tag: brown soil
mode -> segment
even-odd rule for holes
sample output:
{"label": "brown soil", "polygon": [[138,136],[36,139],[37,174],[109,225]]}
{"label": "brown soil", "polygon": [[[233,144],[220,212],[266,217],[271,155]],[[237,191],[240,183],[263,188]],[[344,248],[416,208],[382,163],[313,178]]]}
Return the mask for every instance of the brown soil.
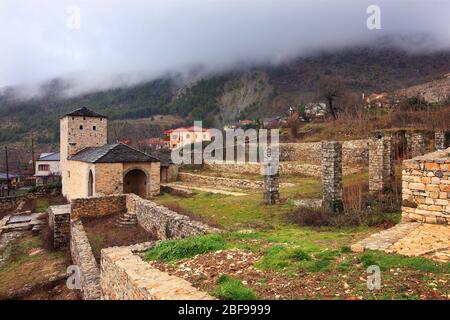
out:
{"label": "brown soil", "polygon": [[51,287],[42,288],[42,289],[34,291],[27,295],[20,298],[20,300],[82,300],[81,294],[79,290],[72,290],[68,288],[66,284],[66,280],[61,280],[59,283]]}
{"label": "brown soil", "polygon": [[95,257],[98,262],[100,259],[100,249],[117,246],[126,246],[149,241],[157,240],[155,236],[148,232],[138,225],[126,226],[118,227],[117,222],[120,216],[114,215],[110,216],[104,217],[86,217],[82,218],[83,225],[88,237]]}
{"label": "brown soil", "polygon": [[[286,299],[290,300],[311,299],[346,299],[350,300],[369,299],[403,299],[407,298],[424,299],[449,299],[449,293],[444,290],[434,290],[438,287],[445,287],[448,282],[444,275],[425,274],[408,270],[393,269],[383,272],[382,287],[380,291],[369,291],[366,286],[366,280],[367,274],[365,268],[358,265],[359,262],[355,256],[355,271],[343,272],[313,272],[299,271],[297,275],[291,276],[278,272],[267,270],[260,270],[254,267],[254,263],[261,257],[257,254],[239,248],[230,250],[219,251],[197,256],[191,259],[180,260],[174,264],[168,264],[160,262],[149,262],[155,267],[170,274],[186,279],[199,289],[212,293],[220,275],[225,274],[240,280],[248,287],[254,290],[259,299]],[[426,276],[429,281],[423,281]],[[429,284],[434,283],[434,287]]]}

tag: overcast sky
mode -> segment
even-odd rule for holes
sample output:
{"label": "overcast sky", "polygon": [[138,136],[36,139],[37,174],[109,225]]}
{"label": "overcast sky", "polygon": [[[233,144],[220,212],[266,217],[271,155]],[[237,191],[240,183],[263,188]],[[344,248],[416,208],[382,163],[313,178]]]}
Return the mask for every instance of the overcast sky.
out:
{"label": "overcast sky", "polygon": [[[450,0],[348,0],[344,1],[321,0],[136,0],[0,0],[0,86],[37,83],[56,77],[72,77],[79,80],[85,88],[110,86],[112,79],[128,82],[151,79],[167,72],[183,72],[199,66],[208,71],[224,70],[240,63],[279,62],[317,50],[337,48],[366,43],[374,43],[378,37],[393,34],[405,35],[426,34],[431,37],[427,45],[436,50],[450,47]],[[366,25],[367,15],[366,10],[370,4],[377,4],[381,10],[381,30],[369,30]],[[79,8],[80,24],[77,29],[77,16]]]}

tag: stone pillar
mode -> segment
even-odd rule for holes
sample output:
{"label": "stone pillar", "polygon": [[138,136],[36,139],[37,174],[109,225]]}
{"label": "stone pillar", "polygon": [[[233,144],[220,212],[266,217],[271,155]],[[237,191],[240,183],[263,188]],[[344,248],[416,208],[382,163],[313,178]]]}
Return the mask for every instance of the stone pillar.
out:
{"label": "stone pillar", "polygon": [[425,140],[423,134],[419,132],[413,132],[407,134],[407,143],[409,155],[409,158],[412,158],[423,155],[425,152]]}
{"label": "stone pillar", "polygon": [[[280,198],[279,191],[279,170],[277,170],[276,173],[272,174],[264,174],[264,190],[263,199],[265,204],[273,204],[278,203]],[[263,166],[267,166],[264,163]]]}
{"label": "stone pillar", "polygon": [[50,230],[53,240],[53,245],[54,249],[67,248],[70,240],[70,205],[58,205],[56,206],[50,206],[48,210],[48,221]]}
{"label": "stone pillar", "polygon": [[370,138],[369,147],[369,191],[372,193],[383,192],[392,188],[392,184],[394,179],[395,171],[394,157],[393,140],[391,135],[380,132],[374,132]]}
{"label": "stone pillar", "polygon": [[443,131],[435,131],[434,139],[435,143],[435,149],[438,150],[443,150],[447,147],[445,145],[446,139],[445,132]]}
{"label": "stone pillar", "polygon": [[323,200],[324,206],[334,212],[339,212],[343,210],[343,201],[342,203],[343,196],[342,173],[342,143],[335,141],[324,141],[322,144],[322,178]]}

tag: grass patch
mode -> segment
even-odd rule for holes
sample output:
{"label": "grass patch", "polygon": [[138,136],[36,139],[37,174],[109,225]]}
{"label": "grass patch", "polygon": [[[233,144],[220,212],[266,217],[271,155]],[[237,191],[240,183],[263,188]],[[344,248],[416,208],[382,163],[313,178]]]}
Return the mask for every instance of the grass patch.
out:
{"label": "grass patch", "polygon": [[[68,262],[64,252],[50,252],[45,250],[32,256],[29,255],[30,250],[42,248],[42,236],[34,236],[28,235],[23,238],[15,240],[7,246],[7,259],[1,263],[0,270],[0,297],[7,294],[11,290],[18,290],[28,285],[32,285],[48,279],[53,276],[60,275],[65,273],[65,269]],[[2,254],[6,254],[5,250]]]}
{"label": "grass patch", "polygon": [[160,243],[156,246],[148,250],[145,254],[146,260],[155,260],[169,262],[185,258],[189,258],[199,254],[203,254],[212,251],[222,250],[228,247],[227,243],[222,235],[211,234],[209,235],[199,236],[187,239],[173,240],[168,240]]}
{"label": "grass patch", "polygon": [[392,268],[409,268],[424,272],[435,273],[441,273],[450,274],[450,263],[441,263],[433,261],[434,260],[418,257],[406,257],[401,255],[395,254],[387,254],[383,252],[379,251],[368,251],[363,253],[361,257],[361,262],[365,268],[371,265],[378,265],[381,270],[386,270]]}
{"label": "grass patch", "polygon": [[214,294],[217,298],[227,300],[254,300],[257,298],[256,295],[252,289],[244,286],[242,282],[229,276],[225,275],[221,275],[217,282],[217,286],[215,287]]}
{"label": "grass patch", "polygon": [[46,212],[49,206],[49,200],[46,198],[37,198],[35,203],[34,210],[36,212],[40,212],[38,213],[45,212]]}

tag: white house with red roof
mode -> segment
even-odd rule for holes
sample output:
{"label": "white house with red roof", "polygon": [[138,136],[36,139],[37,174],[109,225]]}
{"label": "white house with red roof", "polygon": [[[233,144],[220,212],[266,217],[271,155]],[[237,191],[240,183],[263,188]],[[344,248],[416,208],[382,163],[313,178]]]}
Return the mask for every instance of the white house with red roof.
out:
{"label": "white house with red roof", "polygon": [[190,127],[183,127],[167,130],[165,132],[169,139],[169,145],[170,149],[175,149],[184,145],[206,141],[211,141],[211,136],[207,128],[192,126]]}

